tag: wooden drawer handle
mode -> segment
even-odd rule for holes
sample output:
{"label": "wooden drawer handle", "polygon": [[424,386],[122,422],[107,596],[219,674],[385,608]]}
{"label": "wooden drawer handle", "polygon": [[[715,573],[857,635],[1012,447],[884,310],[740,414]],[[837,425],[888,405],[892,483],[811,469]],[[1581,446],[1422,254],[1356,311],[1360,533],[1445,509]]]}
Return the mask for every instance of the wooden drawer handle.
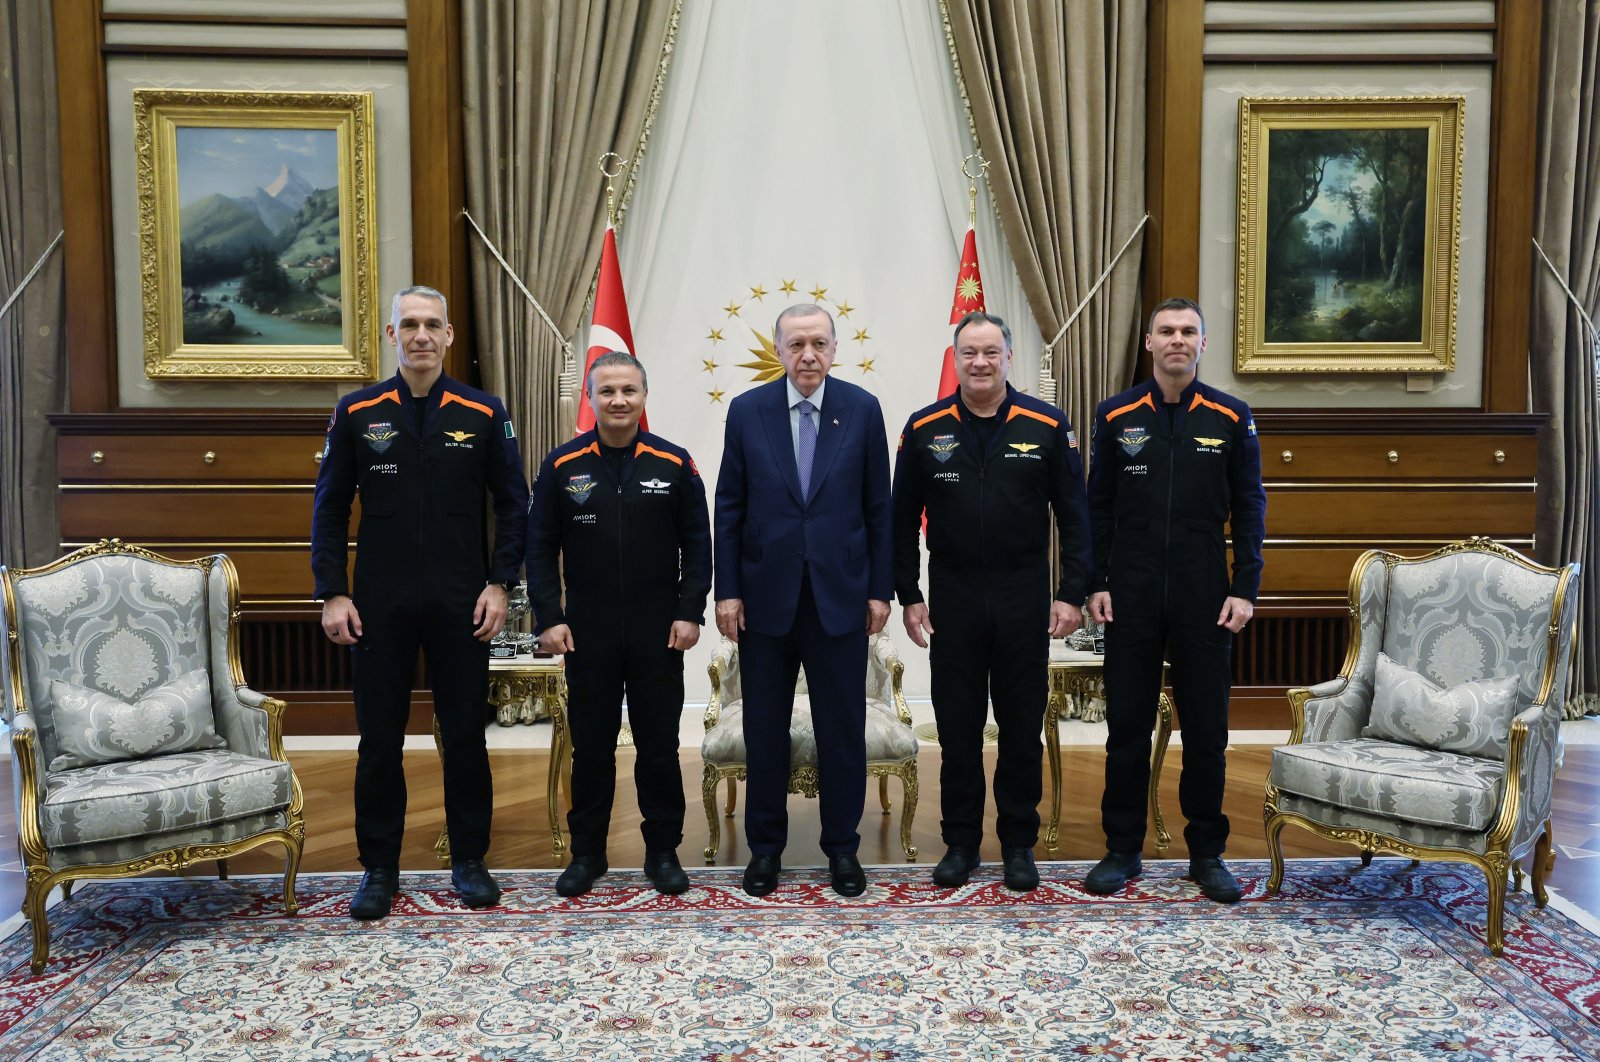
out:
{"label": "wooden drawer handle", "polygon": [[1493,455],[1495,463],[1502,464],[1506,461],[1506,453],[1502,450],[1496,450]]}
{"label": "wooden drawer handle", "polygon": [[202,456],[203,462],[209,465],[215,463],[216,459],[216,454],[212,451],[206,451]]}
{"label": "wooden drawer handle", "polygon": [[1398,452],[1394,450],[1390,450],[1387,454],[1387,459],[1390,464],[1398,463],[1400,456]]}
{"label": "wooden drawer handle", "polygon": [[92,463],[99,464],[103,463],[105,459],[105,455],[102,451],[96,450],[91,455],[90,459]]}
{"label": "wooden drawer handle", "polygon": [[1281,459],[1284,464],[1292,463],[1295,454],[1290,450],[1285,450],[1281,452]]}

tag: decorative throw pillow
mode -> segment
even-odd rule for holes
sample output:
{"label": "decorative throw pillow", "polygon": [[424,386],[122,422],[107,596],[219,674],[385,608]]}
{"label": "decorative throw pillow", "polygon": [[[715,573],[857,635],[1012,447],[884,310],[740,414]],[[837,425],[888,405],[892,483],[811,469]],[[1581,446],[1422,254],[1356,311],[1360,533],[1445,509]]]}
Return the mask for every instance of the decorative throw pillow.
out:
{"label": "decorative throw pillow", "polygon": [[225,743],[215,730],[209,679],[205,669],[198,669],[174,679],[131,704],[105,693],[58,680],[51,682],[52,716],[58,752],[49,765],[51,771],[83,767],[174,752],[225,747]]}
{"label": "decorative throw pillow", "polygon": [[1372,707],[1368,724],[1363,728],[1362,735],[1442,751],[1503,760],[1507,752],[1510,724],[1517,711],[1517,677],[1475,680],[1446,689],[1379,652],[1377,661]]}

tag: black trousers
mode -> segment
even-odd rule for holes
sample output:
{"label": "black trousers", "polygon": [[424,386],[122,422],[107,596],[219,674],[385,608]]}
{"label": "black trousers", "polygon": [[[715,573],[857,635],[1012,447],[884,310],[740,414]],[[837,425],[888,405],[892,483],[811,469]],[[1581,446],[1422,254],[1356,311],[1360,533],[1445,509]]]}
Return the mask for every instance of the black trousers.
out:
{"label": "black trousers", "polygon": [[357,603],[365,633],[352,651],[353,691],[360,739],[355,780],[356,835],[360,861],[366,868],[398,866],[408,795],[403,770],[403,749],[418,648],[426,655],[441,738],[446,820],[454,860],[484,859],[489,845],[493,792],[485,741],[489,646],[472,636],[473,595],[466,603],[419,600],[373,604],[365,598]]}
{"label": "black trousers", "polygon": [[930,569],[929,617],[936,632],[929,643],[932,698],[941,749],[941,801],[943,841],[949,846],[978,847],[983,831],[985,788],[982,735],[991,699],[998,731],[998,755],[993,783],[999,841],[1002,847],[1032,847],[1037,841],[1040,819],[1038,807],[1042,794],[1042,726],[1048,694],[1049,571],[1031,570],[1003,575],[948,571],[933,565]]}
{"label": "black trousers", "polygon": [[787,803],[790,766],[790,726],[798,670],[804,665],[816,738],[819,775],[820,848],[828,855],[855,854],[859,845],[858,828],[866,797],[865,692],[867,641],[865,630],[866,602],[862,601],[862,630],[841,636],[831,636],[823,630],[808,579],[804,580],[793,627],[787,635],[773,636],[746,630],[740,636],[741,673],[744,698],[743,731],[746,747],[747,784],[745,820],[746,839],[751,855],[780,855],[787,843]]}
{"label": "black trousers", "polygon": [[1182,730],[1181,809],[1187,821],[1184,837],[1192,859],[1223,854],[1229,832],[1229,819],[1222,813],[1233,635],[1218,624],[1214,613],[1188,621],[1169,616],[1149,620],[1119,621],[1107,625],[1105,671],[1108,734],[1105,789],[1102,804],[1102,821],[1109,851],[1125,853],[1141,851],[1146,832],[1151,747],[1161,687],[1163,658],[1170,663],[1175,706]]}
{"label": "black trousers", "polygon": [[642,819],[641,830],[647,851],[675,850],[680,845],[686,805],[679,763],[679,728],[684,699],[683,652],[665,647],[669,629],[661,629],[659,644],[605,644],[591,626],[573,634],[578,649],[565,657],[568,692],[567,721],[573,748],[572,808],[567,816],[574,856],[604,856],[616,783],[615,749],[621,723],[624,694],[636,753],[634,780]]}

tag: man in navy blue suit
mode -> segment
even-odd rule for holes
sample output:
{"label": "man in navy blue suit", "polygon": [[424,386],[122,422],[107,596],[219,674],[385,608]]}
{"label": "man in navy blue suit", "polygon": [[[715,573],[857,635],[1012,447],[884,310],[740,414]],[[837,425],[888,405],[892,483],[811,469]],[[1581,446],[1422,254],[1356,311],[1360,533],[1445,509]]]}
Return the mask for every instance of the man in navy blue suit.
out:
{"label": "man in navy blue suit", "polygon": [[821,848],[828,857],[833,889],[844,897],[862,894],[867,880],[856,855],[866,788],[865,685],[868,637],[884,628],[893,586],[887,439],[881,408],[873,395],[856,385],[827,378],[837,350],[833,317],[816,304],[797,304],[779,314],[772,339],[787,376],[741,395],[730,404],[715,506],[715,597],[718,628],[741,646],[744,704],[743,726],[748,774],[745,826],[750,855],[743,887],[753,897],[775,890],[787,837],[787,786],[790,769],[790,720],[799,668],[805,667],[818,751]]}

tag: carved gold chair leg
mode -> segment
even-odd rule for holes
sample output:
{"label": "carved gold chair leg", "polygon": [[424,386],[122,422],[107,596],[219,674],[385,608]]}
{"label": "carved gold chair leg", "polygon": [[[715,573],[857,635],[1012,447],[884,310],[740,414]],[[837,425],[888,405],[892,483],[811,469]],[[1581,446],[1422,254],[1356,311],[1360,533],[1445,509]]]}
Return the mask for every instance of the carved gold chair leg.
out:
{"label": "carved gold chair leg", "polygon": [[46,915],[45,902],[51,887],[47,878],[38,878],[26,885],[22,912],[30,924],[32,935],[32,950],[30,964],[31,973],[35,976],[42,974],[48,957],[49,949],[49,927]]}
{"label": "carved gold chair leg", "polygon": [[1281,832],[1287,821],[1279,816],[1273,816],[1268,819],[1265,832],[1270,862],[1270,872],[1266,887],[1267,895],[1277,895],[1283,882],[1285,867],[1281,845]]}
{"label": "carved gold chair leg", "polygon": [[1369,849],[1363,849],[1360,854],[1361,863],[1363,867],[1369,867],[1374,859],[1374,852]]}
{"label": "carved gold chair leg", "polygon": [[[918,801],[919,782],[916,763],[914,759],[900,776],[902,784],[903,802],[900,831],[900,837],[902,849],[908,862],[915,862],[918,854],[918,849],[911,839],[913,821]],[[888,782],[886,776],[882,782]]]}
{"label": "carved gold chair leg", "polygon": [[1536,906],[1543,909],[1549,901],[1545,883],[1553,869],[1556,857],[1550,824],[1547,819],[1542,834],[1534,849],[1532,868],[1532,890]]}
{"label": "carved gold chair leg", "polygon": [[72,891],[75,884],[75,879],[69,879],[62,882],[60,886],[62,893],[62,898],[63,902],[70,900]]}
{"label": "carved gold chair leg", "polygon": [[303,851],[303,841],[291,845],[286,843],[286,857],[283,890],[283,900],[286,914],[292,916],[298,913],[299,906],[295,893],[298,871]]}
{"label": "carved gold chair leg", "polygon": [[1511,881],[1510,892],[1517,893],[1521,891],[1523,882],[1524,871],[1520,861],[1511,863]]}
{"label": "carved gold chair leg", "polygon": [[1497,870],[1485,865],[1484,869],[1488,893],[1487,900],[1487,942],[1491,953],[1497,957],[1502,956],[1504,948],[1504,920],[1507,889],[1507,874],[1503,868]]}
{"label": "carved gold chair leg", "polygon": [[229,877],[228,861],[225,859],[216,860],[217,868],[218,881],[226,881]]}
{"label": "carved gold chair leg", "polygon": [[[702,792],[704,807],[707,819],[709,840],[707,845],[703,850],[704,859],[708,864],[713,862],[720,846],[720,827],[717,814],[716,790],[720,779],[717,768],[707,763],[703,768]],[[729,777],[729,814],[732,815],[732,796],[734,789],[734,780]]]}
{"label": "carved gold chair leg", "polygon": [[738,779],[731,776],[727,780],[727,791],[725,813],[730,818],[734,815],[737,804],[738,784]]}
{"label": "carved gold chair leg", "polygon": [[892,806],[889,795],[888,782],[888,775],[882,775],[879,779],[879,796],[883,814],[886,815],[890,814]]}

